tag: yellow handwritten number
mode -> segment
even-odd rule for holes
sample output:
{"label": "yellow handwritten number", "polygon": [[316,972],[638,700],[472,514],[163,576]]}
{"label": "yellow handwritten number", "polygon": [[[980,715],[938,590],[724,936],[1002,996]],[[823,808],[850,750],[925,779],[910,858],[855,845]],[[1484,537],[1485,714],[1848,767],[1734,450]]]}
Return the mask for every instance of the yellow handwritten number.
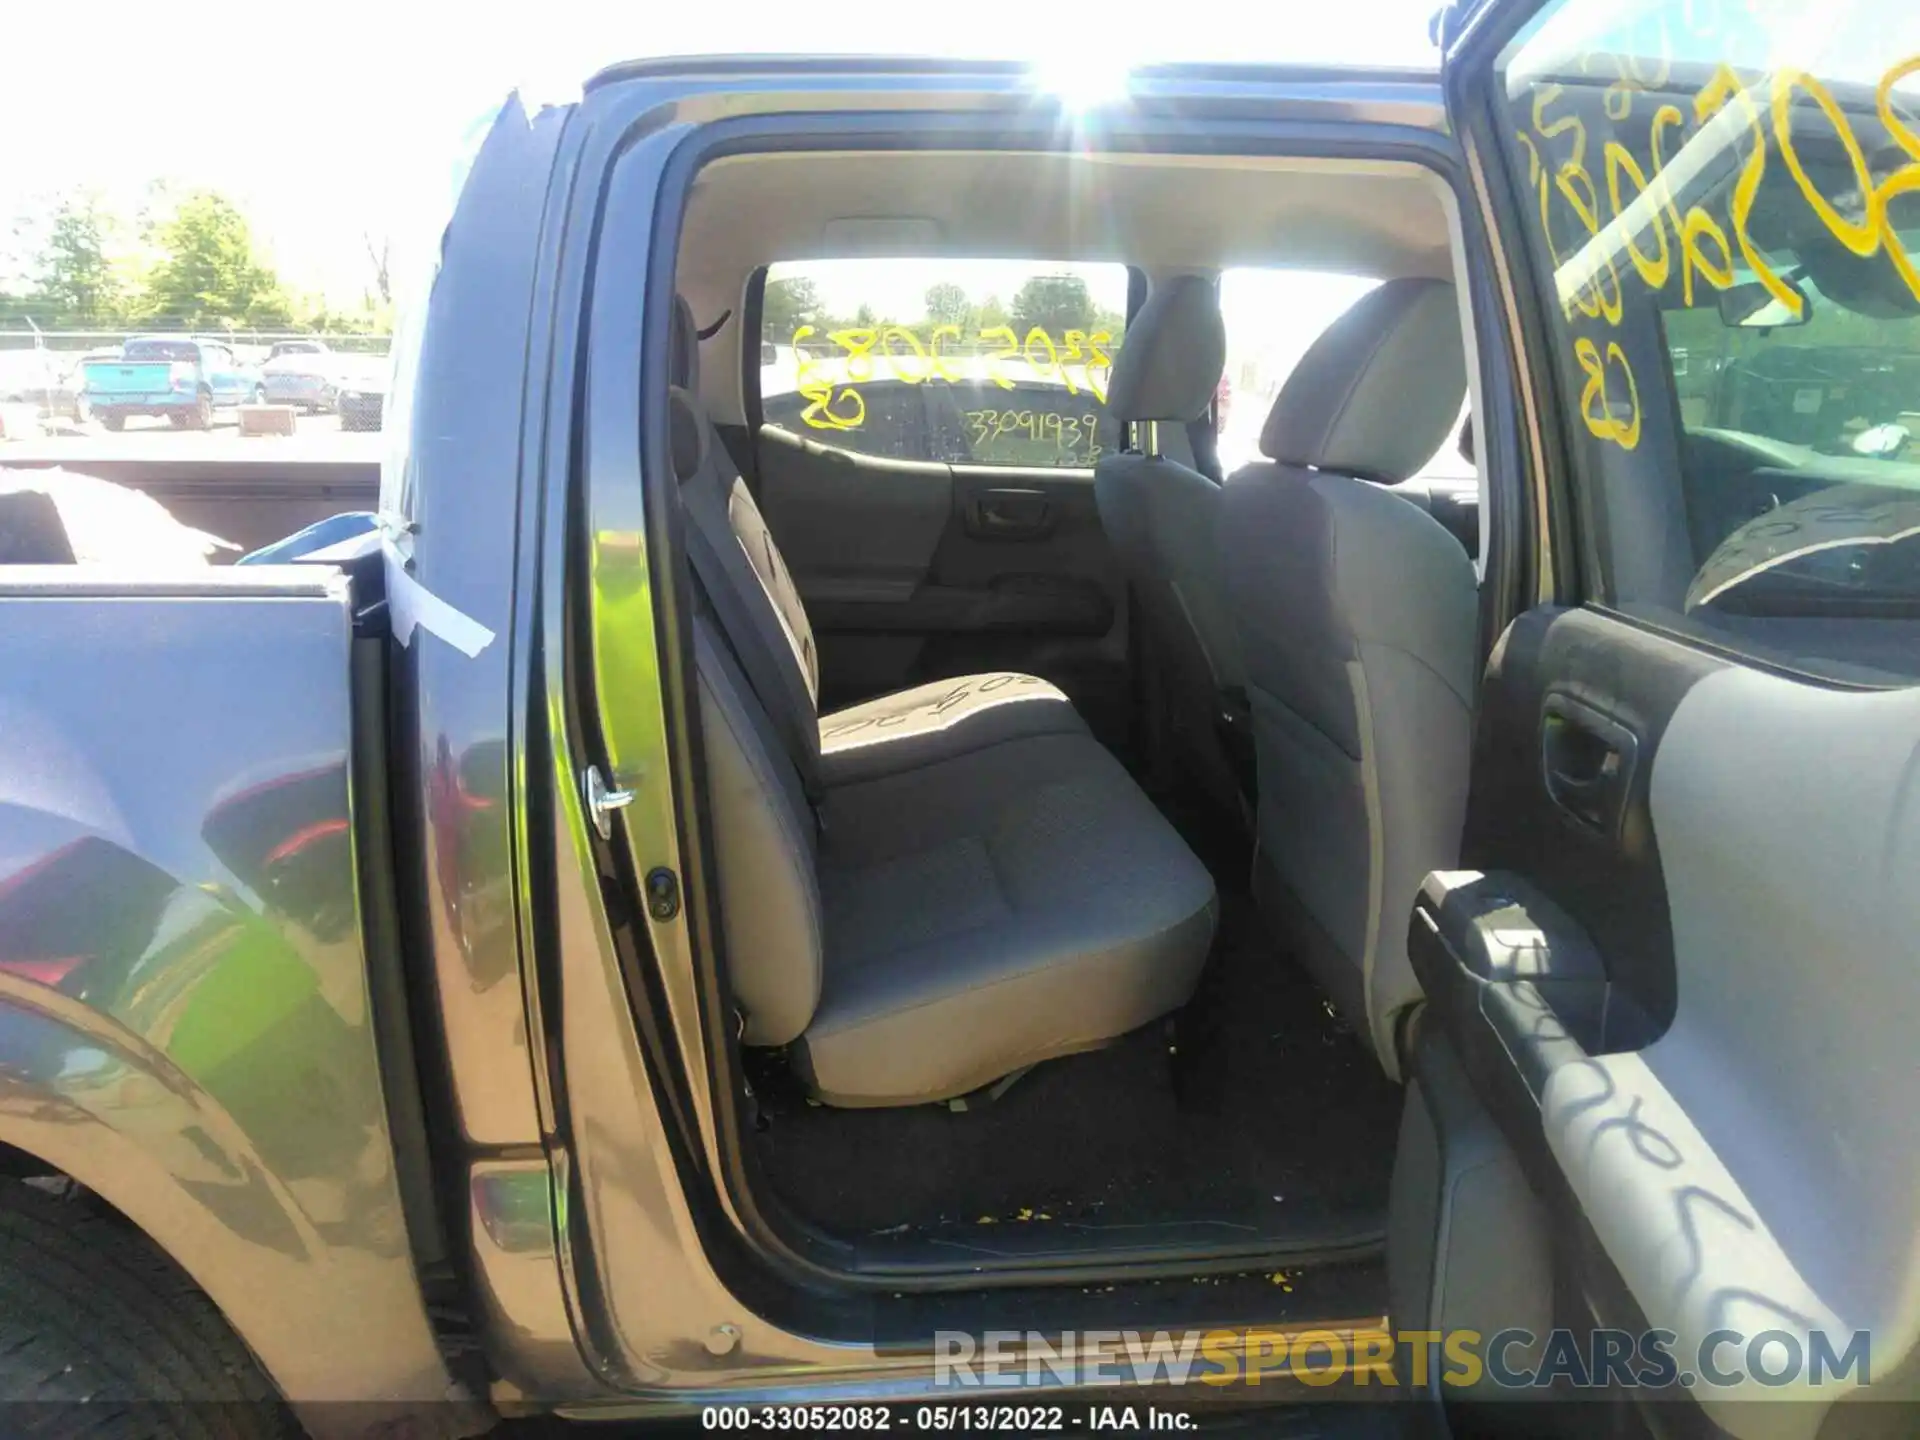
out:
{"label": "yellow handwritten number", "polygon": [[[864,401],[855,388],[847,387],[836,396],[832,381],[818,378],[814,372],[818,362],[803,343],[815,333],[815,326],[803,325],[795,329],[792,341],[797,360],[796,389],[810,402],[799,417],[810,428],[843,431],[859,428],[864,423],[865,413]],[[841,406],[841,413],[835,413],[836,401]]]}
{"label": "yellow handwritten number", "polygon": [[[1637,447],[1641,431],[1641,413],[1636,384],[1631,368],[1618,341],[1608,340],[1604,357],[1593,339],[1576,337],[1574,348],[1575,359],[1586,378],[1580,401],[1582,419],[1590,432],[1599,439],[1613,442],[1630,451]],[[1627,390],[1627,413],[1624,419],[1617,413],[1608,393],[1607,370],[1609,365],[1616,365],[1625,379]]]}

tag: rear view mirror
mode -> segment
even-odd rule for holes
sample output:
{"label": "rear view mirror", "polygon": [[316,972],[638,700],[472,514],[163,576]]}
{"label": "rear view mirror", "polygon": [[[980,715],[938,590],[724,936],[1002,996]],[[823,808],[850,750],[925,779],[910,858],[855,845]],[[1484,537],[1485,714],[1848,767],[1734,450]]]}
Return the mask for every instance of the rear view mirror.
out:
{"label": "rear view mirror", "polygon": [[1765,284],[1757,281],[1731,286],[1717,293],[1717,303],[1722,323],[1729,328],[1769,328],[1805,325],[1810,317],[1812,303],[1805,290],[1789,279],[1785,284],[1800,301],[1798,312],[1777,298]]}

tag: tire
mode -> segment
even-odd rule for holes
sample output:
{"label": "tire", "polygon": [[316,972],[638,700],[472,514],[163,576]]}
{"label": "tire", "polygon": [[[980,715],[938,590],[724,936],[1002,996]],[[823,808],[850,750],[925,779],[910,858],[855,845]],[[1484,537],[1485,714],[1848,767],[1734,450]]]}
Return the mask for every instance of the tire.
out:
{"label": "tire", "polygon": [[118,433],[124,430],[126,416],[117,412],[108,411],[99,413],[98,417],[103,426],[110,432]]}
{"label": "tire", "polygon": [[89,1197],[64,1199],[18,1181],[0,1180],[0,1396],[0,1407],[33,1401],[31,1409],[15,1413],[37,1437],[127,1440],[154,1435],[242,1440],[293,1440],[302,1432],[259,1365],[190,1278],[139,1233]]}
{"label": "tire", "polygon": [[263,386],[256,386],[252,394],[251,403],[256,406],[267,404],[267,392]]}
{"label": "tire", "polygon": [[213,403],[211,391],[203,390],[198,393],[195,410],[189,413],[185,420],[186,428],[203,431],[210,430],[213,424]]}

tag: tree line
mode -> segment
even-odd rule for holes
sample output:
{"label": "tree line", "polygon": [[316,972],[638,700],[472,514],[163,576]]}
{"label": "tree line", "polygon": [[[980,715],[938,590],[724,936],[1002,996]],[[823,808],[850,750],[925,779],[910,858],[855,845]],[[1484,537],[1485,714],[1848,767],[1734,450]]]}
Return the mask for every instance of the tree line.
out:
{"label": "tree line", "polygon": [[16,244],[24,254],[24,285],[0,289],[0,324],[17,326],[28,320],[45,330],[185,329],[303,329],[319,331],[385,333],[391,329],[392,311],[384,243],[367,240],[373,276],[361,308],[341,310],[291,291],[265,257],[247,217],[232,201],[215,191],[202,189],[178,193],[156,186],[140,216],[131,220],[114,212],[94,192],[76,191],[58,199],[50,209],[22,218],[14,227]]}
{"label": "tree line", "polygon": [[1122,313],[1098,305],[1082,276],[1064,274],[1035,276],[1022,285],[1008,305],[995,294],[974,299],[959,285],[943,281],[928,287],[923,296],[923,316],[880,314],[864,302],[850,315],[830,314],[813,279],[802,277],[783,278],[767,284],[762,303],[762,338],[784,345],[801,325],[811,325],[822,336],[838,330],[900,324],[915,328],[949,325],[958,327],[968,343],[982,332],[1008,325],[1021,338],[1037,326],[1057,339],[1073,329],[1088,333],[1104,330],[1117,339],[1125,326]]}

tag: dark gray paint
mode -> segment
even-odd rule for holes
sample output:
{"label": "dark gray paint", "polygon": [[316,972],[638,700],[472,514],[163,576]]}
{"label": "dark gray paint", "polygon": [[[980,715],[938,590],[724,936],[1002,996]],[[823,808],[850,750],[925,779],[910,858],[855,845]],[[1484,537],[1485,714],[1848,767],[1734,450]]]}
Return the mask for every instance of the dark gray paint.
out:
{"label": "dark gray paint", "polygon": [[268,568],[148,585],[102,585],[80,570],[22,568],[5,573],[0,602],[0,1141],[76,1177],[153,1237],[221,1307],[283,1390],[295,1399],[440,1400],[452,1386],[428,1325],[400,1193],[380,1073],[354,863],[348,601],[344,581],[331,573]]}

